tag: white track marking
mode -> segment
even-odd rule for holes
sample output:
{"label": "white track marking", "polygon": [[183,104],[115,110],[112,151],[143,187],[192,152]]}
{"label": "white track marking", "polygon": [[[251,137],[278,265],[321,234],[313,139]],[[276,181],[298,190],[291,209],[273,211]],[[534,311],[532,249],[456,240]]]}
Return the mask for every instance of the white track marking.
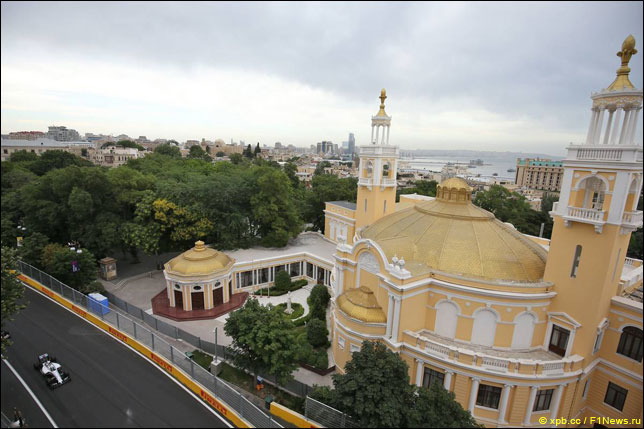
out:
{"label": "white track marking", "polygon": [[108,334],[99,327],[51,298],[40,291],[29,286],[26,286],[30,289],[44,297],[68,311],[87,323],[93,326],[110,338],[117,342],[119,344],[126,347],[146,361],[179,386],[200,403],[205,408],[223,422],[227,427],[231,428],[235,427],[228,422],[217,412],[210,407],[205,403],[195,394],[190,390],[161,368],[152,362],[145,356],[138,351],[127,344]]}
{"label": "white track marking", "polygon": [[56,424],[53,419],[33,392],[22,378],[9,362],[5,359],[1,359],[4,362],[14,375],[20,382],[27,391],[32,398],[43,413],[55,429],[59,427]]}

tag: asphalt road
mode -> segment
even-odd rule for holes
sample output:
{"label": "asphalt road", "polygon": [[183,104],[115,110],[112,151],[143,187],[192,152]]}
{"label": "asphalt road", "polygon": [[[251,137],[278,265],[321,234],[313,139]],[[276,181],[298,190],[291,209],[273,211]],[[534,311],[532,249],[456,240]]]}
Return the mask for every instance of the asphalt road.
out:
{"label": "asphalt road", "polygon": [[[197,399],[196,399],[146,360],[111,337],[57,304],[26,287],[25,295],[28,305],[4,328],[11,333],[13,344],[7,351],[8,360],[26,382],[59,427],[228,427]],[[46,352],[56,357],[66,371],[70,373],[72,381],[54,390],[48,388],[44,379],[33,367],[38,355]],[[13,405],[18,407],[32,427],[44,417],[37,417],[32,421],[29,414],[34,401],[30,397],[10,396],[11,391],[17,392],[17,387],[4,386],[12,381],[10,377],[5,377],[5,371],[9,372],[3,363],[2,368],[2,411],[11,418]]]}

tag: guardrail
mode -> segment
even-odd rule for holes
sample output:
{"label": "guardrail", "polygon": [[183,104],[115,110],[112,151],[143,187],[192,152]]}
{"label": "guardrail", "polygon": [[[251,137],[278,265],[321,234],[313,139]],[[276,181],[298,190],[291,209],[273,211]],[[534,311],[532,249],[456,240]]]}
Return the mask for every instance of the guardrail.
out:
{"label": "guardrail", "polygon": [[[92,322],[116,338],[143,353],[146,357],[194,391],[203,400],[239,427],[247,427],[251,425],[255,427],[282,428],[282,426],[229,385],[197,364],[150,329],[127,316],[120,313],[118,308],[104,306],[92,300],[92,309],[88,305],[89,301],[88,297],[29,264],[19,261],[18,266],[28,284],[61,303],[70,302],[66,306],[76,313]],[[140,311],[143,318],[148,314],[137,308],[128,313]]]}

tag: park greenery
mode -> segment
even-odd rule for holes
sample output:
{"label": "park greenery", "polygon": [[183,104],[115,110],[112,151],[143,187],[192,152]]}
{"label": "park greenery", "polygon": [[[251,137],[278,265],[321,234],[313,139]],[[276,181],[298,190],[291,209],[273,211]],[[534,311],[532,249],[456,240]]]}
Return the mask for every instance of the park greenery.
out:
{"label": "park greenery", "polygon": [[[22,309],[25,305],[20,302],[24,294],[24,286],[17,277],[17,262],[18,258],[16,250],[3,246],[1,247],[1,282],[0,286],[1,294],[1,318],[0,325],[4,333],[5,323],[11,320],[14,315]],[[5,348],[11,344],[11,340],[3,335],[1,341],[1,351],[3,358],[5,353]]]}
{"label": "park greenery", "polygon": [[465,410],[454,398],[454,394],[445,390],[439,383],[434,383],[428,388],[410,385],[407,363],[381,343],[364,341],[360,351],[352,353],[352,359],[345,365],[345,374],[333,374],[333,389],[326,386],[316,387],[310,396],[349,415],[353,423],[359,427],[375,428],[384,427],[419,428],[426,427],[479,427],[469,412]]}

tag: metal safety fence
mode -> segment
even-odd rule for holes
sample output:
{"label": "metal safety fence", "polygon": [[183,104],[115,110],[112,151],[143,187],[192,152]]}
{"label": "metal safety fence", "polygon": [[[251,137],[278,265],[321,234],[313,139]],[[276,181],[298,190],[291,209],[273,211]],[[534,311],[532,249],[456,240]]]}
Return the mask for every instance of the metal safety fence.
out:
{"label": "metal safety fence", "polygon": [[[270,414],[263,411],[232,387],[190,359],[186,355],[166,341],[154,331],[150,327],[174,338],[181,338],[177,327],[170,328],[161,326],[163,322],[149,315],[137,307],[131,305],[109,294],[113,298],[117,299],[112,301],[115,306],[105,306],[95,301],[90,306],[88,297],[29,264],[18,261],[19,270],[25,275],[39,282],[55,292],[68,299],[78,306],[100,318],[101,320],[126,333],[158,354],[164,357],[180,368],[195,382],[200,384],[226,403],[254,427],[281,428],[280,424],[274,420]],[[138,318],[149,326],[136,321],[132,317]],[[119,300],[123,307],[115,303]],[[172,332],[167,334],[163,330]]]}
{"label": "metal safety fence", "polygon": [[309,419],[329,428],[359,428],[361,426],[353,421],[351,419],[347,414],[340,411],[314,399],[307,396],[305,403],[305,416]]}

